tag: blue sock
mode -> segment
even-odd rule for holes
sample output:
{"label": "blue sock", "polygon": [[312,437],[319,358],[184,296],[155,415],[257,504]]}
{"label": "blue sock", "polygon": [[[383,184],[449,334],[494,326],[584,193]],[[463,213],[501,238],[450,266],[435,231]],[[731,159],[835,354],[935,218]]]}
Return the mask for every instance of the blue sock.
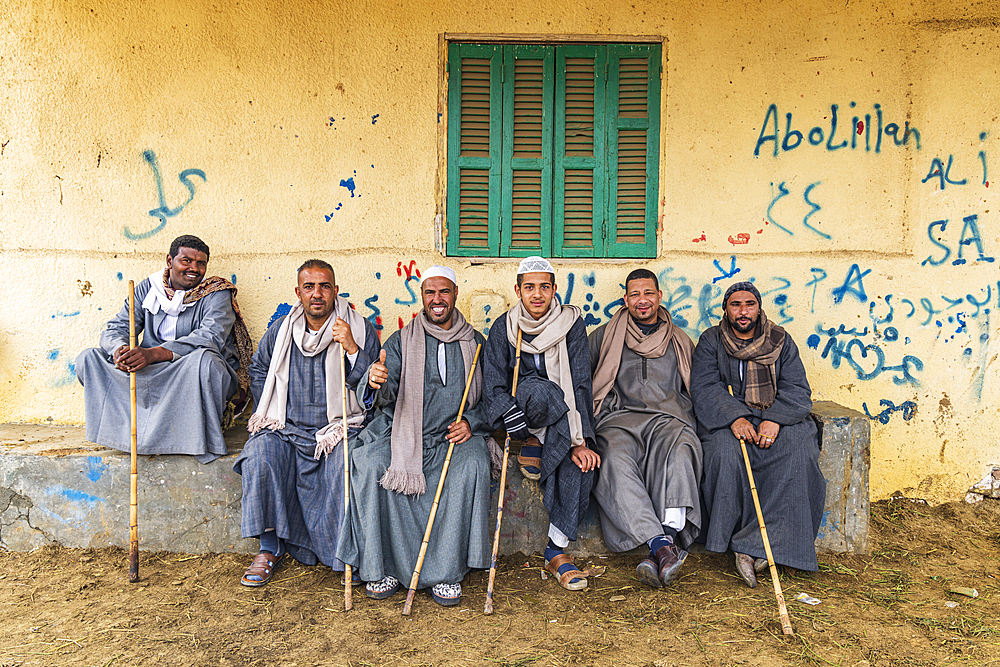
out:
{"label": "blue sock", "polygon": [[654,537],[647,541],[647,544],[650,550],[650,554],[654,555],[659,548],[673,544],[673,539],[665,535],[660,535]]}
{"label": "blue sock", "polygon": [[266,531],[259,536],[260,544],[260,552],[268,552],[276,556],[281,556],[284,552],[283,545],[276,532],[277,531]]}

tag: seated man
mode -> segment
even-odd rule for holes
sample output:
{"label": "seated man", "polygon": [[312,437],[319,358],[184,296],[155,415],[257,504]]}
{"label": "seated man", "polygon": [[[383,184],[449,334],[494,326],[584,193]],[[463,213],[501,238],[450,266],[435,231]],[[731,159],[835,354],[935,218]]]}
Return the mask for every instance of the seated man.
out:
{"label": "seated man", "polygon": [[490,455],[485,441],[491,430],[481,398],[482,366],[476,366],[462,420],[456,421],[477,344],[484,341],[455,307],[457,288],[454,270],[434,265],[423,274],[421,284],[423,311],[388,339],[378,361],[371,365],[357,392],[366,407],[378,406],[351,455],[350,515],[342,533],[337,555],[358,570],[371,599],[386,599],[411,580],[450,443],[455,443],[417,587],[431,589],[432,599],[445,606],[460,604],[461,582],[470,569],[489,567],[491,553],[488,520],[490,489]]}
{"label": "seated man", "polygon": [[[573,558],[563,553],[570,540],[576,540],[579,521],[587,509],[595,470],[600,464],[600,457],[589,445],[594,444],[594,418],[590,358],[585,329],[578,307],[561,305],[555,297],[556,286],[553,266],[542,257],[527,257],[519,265],[515,292],[520,300],[493,323],[484,353],[484,394],[491,423],[505,428],[512,438],[525,441],[518,456],[522,473],[529,479],[539,480],[544,490],[543,501],[549,513],[549,540],[544,552],[545,566],[567,590],[583,590],[588,586],[585,574],[573,566]],[[519,377],[515,397],[510,396],[516,359],[515,350],[518,330],[522,331]]]}
{"label": "seated man", "polygon": [[626,552],[645,542],[651,551],[636,569],[641,582],[659,589],[676,577],[701,526],[699,487],[702,469],[702,449],[696,433],[696,423],[689,393],[693,344],[687,334],[673,325],[669,313],[660,305],[662,297],[655,274],[644,268],[629,273],[625,285],[625,306],[619,309],[608,324],[599,327],[589,335],[591,360],[594,370],[594,406],[596,421],[596,449],[602,463],[593,492],[600,509],[605,544],[613,551]]}
{"label": "seated man", "polygon": [[818,569],[814,543],[824,510],[826,482],[818,466],[819,449],[816,426],[809,414],[812,408],[811,392],[796,345],[782,328],[769,321],[760,306],[760,292],[750,282],[739,282],[728,288],[723,301],[724,314],[720,324],[703,332],[693,355],[691,393],[704,452],[703,498],[708,526],[701,535],[707,550],[722,553],[730,548],[735,554],[737,571],[751,589],[756,585],[756,574],[768,566],[739,440],[745,441],[774,560],[788,567],[814,571]]}
{"label": "seated man", "polygon": [[[130,372],[136,372],[137,404],[137,453],[146,455],[189,454],[204,464],[226,454],[222,425],[228,402],[240,390],[243,397],[248,395],[248,369],[253,346],[236,302],[236,286],[216,275],[204,280],[210,249],[200,238],[186,234],[173,240],[166,258],[166,269],[159,269],[136,286],[134,313],[137,337],[142,334],[141,344],[129,349],[129,307],[127,301],[100,336],[100,348],[85,349],[76,359],[75,372],[85,391],[86,437],[93,442],[126,452],[131,451]],[[242,400],[236,413],[241,412],[247,401]]]}
{"label": "seated man", "polygon": [[304,565],[315,565],[318,561],[340,572],[345,568],[335,557],[335,550],[344,515],[343,401],[345,373],[348,390],[347,424],[350,437],[356,437],[366,418],[352,391],[381,347],[373,326],[340,297],[333,269],[326,261],[312,259],[298,268],[297,302],[286,315],[272,324],[259,343],[250,371],[255,410],[249,422],[251,437],[232,468],[242,476],[242,537],[260,539],[260,551],[242,577],[241,584],[253,587],[266,585],[287,552]]}

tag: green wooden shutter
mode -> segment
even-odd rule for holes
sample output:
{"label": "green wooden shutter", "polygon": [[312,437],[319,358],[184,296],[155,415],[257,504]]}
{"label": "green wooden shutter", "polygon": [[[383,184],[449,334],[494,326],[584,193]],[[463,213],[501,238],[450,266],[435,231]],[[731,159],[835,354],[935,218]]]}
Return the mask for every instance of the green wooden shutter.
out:
{"label": "green wooden shutter", "polygon": [[503,61],[503,152],[501,160],[501,219],[500,256],[551,255],[552,219],[552,181],[553,69],[554,51],[552,47],[532,45],[505,45]]}
{"label": "green wooden shutter", "polygon": [[607,47],[600,45],[574,45],[556,47],[555,136],[554,165],[554,255],[558,257],[602,257],[605,251],[603,233],[606,211],[605,102]]}
{"label": "green wooden shutter", "polygon": [[499,45],[451,44],[449,48],[448,154],[447,246],[449,256],[497,256],[500,249],[501,125],[500,120],[501,106],[500,102],[502,51]]}
{"label": "green wooden shutter", "polygon": [[660,69],[661,45],[610,45],[607,92],[608,144],[608,220],[607,257],[655,257],[656,248],[658,161],[659,153]]}

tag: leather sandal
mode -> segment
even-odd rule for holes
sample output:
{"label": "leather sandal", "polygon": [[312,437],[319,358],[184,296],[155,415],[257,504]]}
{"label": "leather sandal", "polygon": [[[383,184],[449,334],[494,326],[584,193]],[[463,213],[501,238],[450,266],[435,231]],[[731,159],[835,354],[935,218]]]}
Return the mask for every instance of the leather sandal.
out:
{"label": "leather sandal", "polygon": [[[573,557],[561,552],[552,559],[545,561],[545,569],[553,575],[561,586],[566,589],[572,591],[585,590],[588,586],[587,575],[578,569],[573,569],[560,574],[558,569],[567,563],[571,564],[575,563]],[[574,579],[578,580],[573,584]]]}
{"label": "leather sandal", "polygon": [[[260,552],[254,558],[252,562],[243,575],[241,579],[241,584],[250,587],[261,587],[268,583],[273,577],[275,571],[286,556],[287,552],[276,557],[269,552]],[[260,580],[249,579],[252,576],[260,577]]]}

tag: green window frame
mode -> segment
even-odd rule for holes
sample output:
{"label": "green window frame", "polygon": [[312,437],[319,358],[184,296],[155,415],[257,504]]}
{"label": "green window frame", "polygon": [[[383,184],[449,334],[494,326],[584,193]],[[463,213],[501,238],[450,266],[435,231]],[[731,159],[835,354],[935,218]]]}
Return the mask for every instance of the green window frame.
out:
{"label": "green window frame", "polygon": [[448,256],[517,257],[539,254],[549,257],[622,258],[655,258],[658,200],[661,44],[570,44],[562,45],[453,43],[448,46],[447,252]]}

